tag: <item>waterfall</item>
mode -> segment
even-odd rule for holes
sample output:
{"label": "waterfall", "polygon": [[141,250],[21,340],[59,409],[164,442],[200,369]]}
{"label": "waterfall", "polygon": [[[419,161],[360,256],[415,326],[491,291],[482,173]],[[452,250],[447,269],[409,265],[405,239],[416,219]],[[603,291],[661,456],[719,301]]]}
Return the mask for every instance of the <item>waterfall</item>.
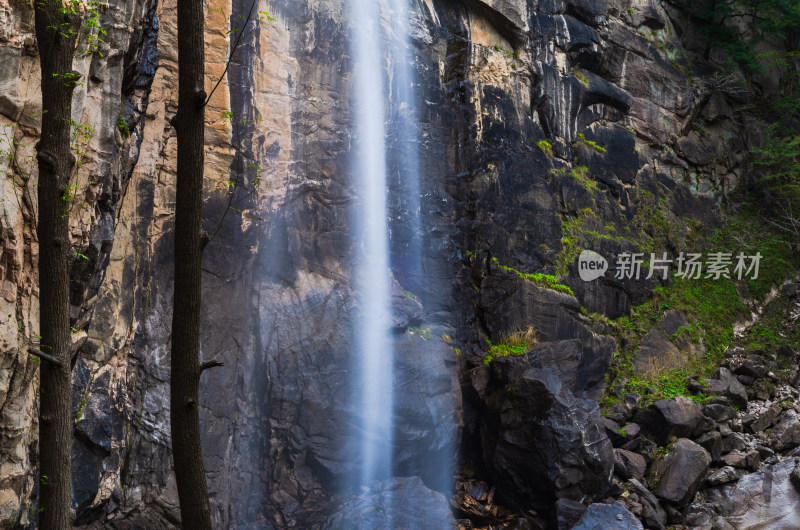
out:
{"label": "waterfall", "polygon": [[357,482],[362,485],[389,478],[392,470],[392,409],[393,353],[390,332],[391,321],[389,259],[389,232],[388,228],[383,63],[379,6],[375,0],[349,0],[354,27],[351,49],[354,60],[353,105],[355,120],[355,157],[353,165],[359,198],[355,219],[357,226],[359,256],[356,271],[356,291],[360,307],[360,317],[356,332],[356,372],[358,380],[355,386],[362,416],[360,453],[361,469]]}
{"label": "waterfall", "polygon": [[[356,432],[360,446],[354,459],[359,462],[358,476],[351,477],[350,486],[370,485],[398,474],[436,476],[436,484],[445,484],[450,473],[448,457],[441,458],[442,469],[433,470],[430,451],[409,452],[409,422],[402,427],[405,418],[401,401],[394,402],[393,387],[408,374],[396,372],[408,359],[395,363],[395,340],[401,340],[392,330],[394,319],[391,302],[393,271],[402,287],[411,292],[424,292],[422,257],[422,235],[419,137],[414,65],[410,41],[408,0],[348,0],[352,25],[351,50],[353,61],[352,105],[353,129],[352,171],[357,199],[354,211],[356,260],[354,285],[360,310],[355,329],[354,404],[360,413]],[[404,451],[403,458],[393,462],[397,450]],[[419,434],[415,425],[413,437]]]}

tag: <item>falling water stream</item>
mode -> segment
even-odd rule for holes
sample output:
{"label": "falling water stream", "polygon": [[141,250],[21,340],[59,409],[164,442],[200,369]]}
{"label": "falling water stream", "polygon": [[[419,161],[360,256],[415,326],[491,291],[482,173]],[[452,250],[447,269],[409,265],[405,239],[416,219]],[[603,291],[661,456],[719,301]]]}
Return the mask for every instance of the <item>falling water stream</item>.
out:
{"label": "falling water stream", "polygon": [[[367,486],[392,477],[394,350],[391,330],[392,316],[390,299],[391,277],[390,204],[387,162],[387,134],[396,137],[403,161],[397,180],[404,203],[399,216],[408,216],[404,223],[409,232],[399,246],[400,266],[408,277],[420,277],[419,176],[416,145],[413,76],[408,50],[407,13],[406,0],[390,0],[388,5],[378,0],[348,0],[353,24],[351,51],[354,62],[353,104],[354,128],[354,149],[353,168],[359,201],[355,214],[358,256],[355,273],[357,294],[361,311],[356,333],[356,397],[362,416],[360,426],[360,476],[353,482]],[[390,118],[388,101],[393,103],[400,115]],[[381,25],[381,15],[390,17],[391,24],[388,28]],[[396,68],[390,71],[385,70],[392,62]],[[396,123],[389,131],[386,123]]]}
{"label": "falling water stream", "polygon": [[390,478],[392,469],[392,407],[393,355],[390,331],[389,235],[388,231],[387,202],[384,95],[383,82],[383,50],[381,35],[379,6],[375,0],[349,0],[354,27],[351,48],[355,63],[354,79],[355,153],[354,166],[359,198],[356,220],[358,227],[360,254],[356,274],[356,286],[362,314],[357,329],[356,371],[360,380],[356,385],[362,414],[361,437],[361,470],[358,482],[363,485]]}

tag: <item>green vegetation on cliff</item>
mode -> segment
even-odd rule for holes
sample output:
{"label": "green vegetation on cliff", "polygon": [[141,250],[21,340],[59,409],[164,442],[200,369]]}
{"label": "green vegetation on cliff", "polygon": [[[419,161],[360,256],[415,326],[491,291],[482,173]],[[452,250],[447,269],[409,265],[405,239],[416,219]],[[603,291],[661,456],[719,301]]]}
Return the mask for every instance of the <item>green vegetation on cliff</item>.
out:
{"label": "green vegetation on cliff", "polygon": [[513,268],[499,263],[496,257],[491,258],[500,269],[506,270],[514,273],[519,277],[527,281],[530,281],[540,286],[566,294],[574,297],[574,293],[571,288],[566,285],[558,283],[558,280],[556,276],[540,273],[525,273]]}
{"label": "green vegetation on cliff", "polygon": [[495,344],[488,340],[489,348],[487,355],[483,357],[483,365],[489,365],[494,358],[515,355],[524,355],[530,348],[536,344],[536,339],[534,327],[530,327],[523,331],[519,331],[505,337]]}
{"label": "green vegetation on cliff", "polygon": [[[619,399],[613,394],[613,386],[623,383],[624,392],[648,393],[648,399],[653,400],[682,395],[701,401],[706,397],[702,395],[692,396],[687,389],[687,376],[694,375],[707,378],[719,365],[732,345],[736,344],[753,349],[773,349],[787,343],[800,347],[800,331],[786,333],[781,330],[783,312],[778,310],[764,316],[741,338],[734,337],[734,324],[750,320],[750,310],[742,298],[758,301],[764,300],[771,291],[800,270],[800,258],[792,245],[792,239],[758,215],[750,197],[741,194],[732,198],[748,202],[727,209],[721,228],[713,229],[703,242],[705,253],[724,252],[733,254],[762,255],[758,278],[705,278],[695,279],[673,278],[667,283],[654,288],[648,301],[631,309],[630,315],[613,320],[597,314],[589,315],[596,329],[601,326],[604,331],[615,336],[619,344],[625,344],[613,357],[607,380],[609,384],[602,404],[607,406]],[[688,366],[634,377],[633,366],[642,338],[659,324],[668,310],[675,310],[686,316],[689,324],[680,328],[670,339],[674,343],[688,340],[701,355],[687,354]]]}

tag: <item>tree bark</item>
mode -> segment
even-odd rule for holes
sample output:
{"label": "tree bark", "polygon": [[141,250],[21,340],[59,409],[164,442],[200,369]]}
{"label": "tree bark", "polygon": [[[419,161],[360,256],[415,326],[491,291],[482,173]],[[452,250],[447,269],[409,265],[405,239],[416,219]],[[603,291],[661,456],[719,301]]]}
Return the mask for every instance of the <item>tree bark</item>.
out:
{"label": "tree bark", "polygon": [[175,227],[175,275],[172,325],[170,414],[173,460],[177,484],[183,529],[211,530],[211,515],[201,447],[198,406],[198,391],[201,368],[199,348],[201,294],[202,216],[202,196],[204,153],[204,20],[202,0],[178,0],[177,12],[178,26],[178,64],[179,82],[178,111],[174,123],[177,134],[177,181]]}
{"label": "tree bark", "polygon": [[42,118],[41,139],[37,144],[38,178],[38,219],[37,228],[39,251],[40,350],[59,362],[42,361],[40,371],[39,440],[40,474],[39,528],[46,530],[63,530],[71,527],[71,441],[72,437],[70,352],[71,342],[69,311],[69,271],[70,265],[69,204],[64,198],[75,162],[70,143],[71,127],[71,99],[77,78],[72,69],[74,50],[74,35],[68,31],[77,27],[74,17],[62,13],[62,0],[42,0],[35,3],[35,28],[41,63]]}

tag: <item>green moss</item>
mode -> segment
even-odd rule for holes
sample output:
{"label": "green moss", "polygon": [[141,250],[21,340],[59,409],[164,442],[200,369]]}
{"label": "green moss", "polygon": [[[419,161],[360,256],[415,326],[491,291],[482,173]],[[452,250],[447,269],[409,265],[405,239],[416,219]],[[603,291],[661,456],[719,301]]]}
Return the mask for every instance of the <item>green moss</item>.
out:
{"label": "green moss", "polygon": [[76,414],[75,420],[78,421],[82,418],[83,412],[85,408],[87,401],[87,396],[84,394],[80,403],[79,408]]}
{"label": "green moss", "polygon": [[[633,377],[624,384],[621,391],[622,396],[632,393],[639,393],[642,397],[642,405],[647,405],[657,400],[668,399],[678,396],[683,396],[697,403],[705,403],[712,397],[702,393],[695,395],[690,393],[687,386],[690,372],[681,368],[656,375],[638,378]],[[600,406],[606,409],[622,401],[622,398],[607,392],[599,402]]]}
{"label": "green moss", "polygon": [[[656,390],[649,399],[661,399],[681,395],[702,401],[706,396],[691,396],[686,389],[686,377],[689,372],[703,376],[715,370],[734,340],[733,323],[750,316],[749,310],[740,297],[735,280],[723,278],[716,280],[710,278],[686,279],[673,276],[668,284],[653,288],[649,301],[631,309],[630,314],[613,321],[590,314],[595,325],[612,334],[626,347],[614,354],[608,380],[610,388],[613,382],[622,379],[627,380],[626,391],[642,392],[649,387]],[[638,351],[640,339],[661,321],[665,312],[671,308],[687,315],[689,324],[680,328],[670,339],[674,341],[682,336],[706,349],[704,357],[691,360],[687,369],[668,372],[644,379],[632,377],[632,361]],[[662,202],[653,200],[645,191],[641,195],[642,202],[633,221],[643,234],[634,241],[644,251],[655,251],[657,245],[666,238],[672,239],[675,222],[669,220]],[[773,321],[766,319],[748,335],[754,345],[765,347],[778,345],[782,339],[775,333],[780,327],[780,320],[777,316]],[[725,250],[726,244],[721,238],[713,236],[707,240],[706,253]],[[720,229],[720,233],[741,242],[743,234],[730,229],[730,221]],[[612,402],[617,398],[606,396],[604,403]],[[759,234],[758,240],[770,239],[768,235]],[[787,270],[775,275],[785,278]],[[583,226],[583,236],[591,232]],[[796,338],[800,345],[800,331]]]}
{"label": "green moss", "polygon": [[627,319],[639,330],[646,332],[659,322],[666,310],[673,309],[686,314],[695,327],[689,327],[690,336],[697,337],[706,347],[706,369],[715,368],[733,338],[733,323],[749,316],[749,310],[739,296],[734,282],[729,279],[687,279],[675,277],[671,286],[654,288],[652,298],[647,302],[633,309],[630,316],[619,320]]}
{"label": "green moss", "polygon": [[571,170],[571,175],[575,178],[580,182],[582,186],[593,193],[600,190],[597,184],[593,179],[588,177],[588,167],[584,166],[580,166]]}
{"label": "green moss", "polygon": [[410,333],[418,336],[425,340],[430,340],[432,337],[432,333],[431,329],[427,327],[425,328],[411,328],[411,327],[407,329]]}
{"label": "green moss", "polygon": [[536,343],[535,332],[534,328],[530,326],[527,330],[514,333],[504,338],[495,344],[487,339],[489,346],[489,351],[482,361],[484,365],[489,365],[494,358],[512,355],[520,355],[524,354]]}
{"label": "green moss", "polygon": [[[653,289],[650,300],[632,309],[630,315],[612,321],[596,315],[589,315],[596,324],[603,324],[605,330],[627,346],[613,355],[611,366],[607,379],[610,388],[615,380],[625,380],[625,392],[637,392],[643,395],[648,388],[656,390],[646,397],[650,401],[682,395],[701,402],[708,398],[704,395],[692,396],[686,388],[688,374],[697,374],[703,377],[715,370],[734,340],[733,323],[749,316],[749,310],[739,296],[735,283],[729,279],[687,279],[674,277],[671,284]],[[633,376],[633,360],[637,353],[641,338],[658,324],[667,310],[676,310],[686,315],[690,324],[681,328],[671,337],[673,341],[682,335],[705,349],[705,356],[691,359],[687,368],[639,378]],[[605,407],[619,399],[607,394],[603,401]],[[800,331],[797,339],[800,343]]]}
{"label": "green moss", "polygon": [[579,71],[573,71],[573,75],[583,84],[587,86],[589,85],[589,80],[586,75]]}
{"label": "green moss", "polygon": [[607,152],[606,148],[601,146],[595,142],[590,140],[586,139],[584,133],[578,133],[577,136],[578,140],[591,149],[599,153],[603,154]]}
{"label": "green moss", "polygon": [[499,268],[505,270],[512,272],[524,280],[533,282],[540,286],[573,296],[575,295],[571,288],[566,285],[558,283],[558,279],[556,276],[539,273],[523,273],[511,267],[500,264],[496,258],[492,258]]}
{"label": "green moss", "polygon": [[656,200],[653,194],[645,190],[639,190],[637,194],[638,202],[631,225],[639,229],[639,235],[635,242],[640,249],[647,254],[663,251],[665,243],[676,239],[676,235],[680,233],[682,226],[679,220],[670,215],[668,206],[663,199]]}
{"label": "green moss", "polygon": [[89,393],[89,389],[90,389],[94,379],[93,375],[89,380],[89,381],[85,389],[77,412],[75,417],[75,421],[78,421],[82,418],[85,407],[87,403]]}
{"label": "green moss", "polygon": [[554,155],[552,143],[548,139],[544,139],[537,142],[537,146],[542,150],[543,153],[549,157],[553,157]]}
{"label": "green moss", "polygon": [[[779,295],[770,305],[768,309],[755,324],[746,331],[741,341],[741,345],[748,350],[762,350],[770,352],[775,351],[782,345],[788,345],[796,351],[800,350],[800,326],[787,326],[784,319],[793,306],[792,300],[787,295]],[[782,358],[779,362],[786,363]]]}
{"label": "green moss", "polygon": [[[585,248],[592,248],[595,240],[611,240],[621,242],[632,242],[631,238],[616,234],[613,226],[609,225],[605,226],[601,225],[602,220],[592,209],[584,209],[577,212],[575,216],[563,215],[562,220],[562,230],[561,249],[555,257],[556,273],[559,277],[567,277],[570,272],[570,267]],[[585,186],[592,191],[599,190],[593,180],[587,177],[583,177],[586,182]],[[584,183],[580,172],[572,174]],[[582,170],[580,168],[576,168],[573,172]]]}
{"label": "green moss", "polygon": [[494,358],[512,355],[522,355],[528,350],[528,344],[515,346],[500,343],[500,344],[490,344],[490,348],[488,354],[483,359],[483,364],[488,365]]}

